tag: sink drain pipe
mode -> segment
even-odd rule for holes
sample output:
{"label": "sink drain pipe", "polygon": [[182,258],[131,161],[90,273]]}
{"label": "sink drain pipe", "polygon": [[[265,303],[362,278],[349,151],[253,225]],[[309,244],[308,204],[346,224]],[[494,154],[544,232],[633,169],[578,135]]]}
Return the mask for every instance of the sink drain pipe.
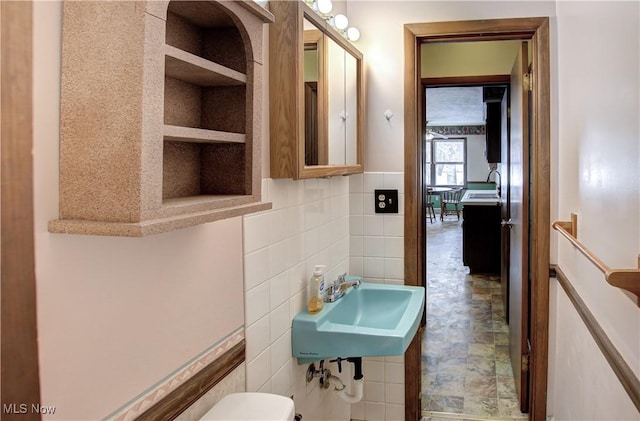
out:
{"label": "sink drain pipe", "polygon": [[363,388],[364,380],[362,372],[362,357],[351,357],[347,358],[338,358],[335,360],[330,361],[338,363],[339,372],[341,372],[341,361],[345,360],[354,364],[354,374],[352,382],[354,393],[350,394],[346,392],[344,383],[338,377],[331,375],[329,378],[339,385],[334,384],[334,390],[337,392],[341,399],[350,404],[359,402],[363,396]]}

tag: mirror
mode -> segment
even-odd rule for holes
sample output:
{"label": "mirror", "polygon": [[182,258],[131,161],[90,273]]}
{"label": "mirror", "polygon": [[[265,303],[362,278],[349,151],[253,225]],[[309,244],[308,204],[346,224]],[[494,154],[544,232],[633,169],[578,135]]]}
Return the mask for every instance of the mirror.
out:
{"label": "mirror", "polygon": [[330,37],[327,41],[327,65],[328,69],[327,82],[328,108],[327,113],[328,121],[329,165],[352,165],[357,164],[357,142],[358,130],[357,119],[358,115],[357,102],[357,83],[358,75],[356,58],[339,45]]}
{"label": "mirror", "polygon": [[304,57],[305,139],[304,145],[305,155],[305,167],[321,165],[336,166],[358,165],[358,102],[359,62],[357,57],[353,55],[352,46],[342,37],[335,39],[318,27],[313,16],[305,15],[303,22]]}
{"label": "mirror", "polygon": [[305,119],[304,117],[305,137],[304,149],[305,153],[305,166],[327,164],[327,146],[324,119],[325,109],[323,100],[326,92],[324,83],[325,55],[324,38],[323,33],[305,18],[303,22],[304,31],[303,35],[304,45],[303,61],[304,101]]}
{"label": "mirror", "polygon": [[352,116],[347,121],[345,129],[345,163],[349,165],[358,164],[358,147],[359,127],[357,118],[361,116],[361,112],[359,106],[361,96],[359,92],[359,83],[360,73],[358,65],[358,60],[352,55],[345,51],[345,108],[348,116]]}
{"label": "mirror", "polygon": [[270,97],[271,177],[297,179],[363,173],[362,152],[364,119],[363,110],[363,88],[362,55],[354,46],[303,2],[299,1],[269,3],[277,21],[270,27]]}
{"label": "mirror", "polygon": [[344,49],[336,44],[332,39],[328,39],[326,54],[328,67],[327,82],[328,110],[327,108],[328,126],[329,160],[329,165],[342,165],[346,164],[345,148],[346,148],[346,124],[349,116],[345,108],[345,69],[344,60],[345,54]]}

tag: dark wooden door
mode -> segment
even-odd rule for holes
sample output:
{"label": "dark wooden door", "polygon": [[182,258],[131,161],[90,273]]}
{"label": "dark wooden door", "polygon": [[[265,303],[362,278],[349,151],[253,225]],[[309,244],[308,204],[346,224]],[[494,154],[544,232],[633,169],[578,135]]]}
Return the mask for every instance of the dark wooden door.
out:
{"label": "dark wooden door", "polygon": [[510,137],[509,132],[510,128],[508,111],[509,107],[509,99],[510,91],[505,89],[501,103],[501,172],[500,184],[501,194],[501,217],[502,221],[501,240],[501,283],[502,295],[505,313],[505,321],[509,324],[509,270],[510,238],[510,191],[509,187],[510,157]]}
{"label": "dark wooden door", "polygon": [[528,60],[527,43],[523,42],[516,57],[511,74],[511,108],[509,194],[510,217],[511,221],[510,236],[509,271],[509,306],[510,354],[521,411],[528,412],[529,379],[528,374],[528,349],[529,325],[528,320],[529,304],[528,264],[529,256],[529,134],[528,86],[525,87],[525,75],[528,71]]}

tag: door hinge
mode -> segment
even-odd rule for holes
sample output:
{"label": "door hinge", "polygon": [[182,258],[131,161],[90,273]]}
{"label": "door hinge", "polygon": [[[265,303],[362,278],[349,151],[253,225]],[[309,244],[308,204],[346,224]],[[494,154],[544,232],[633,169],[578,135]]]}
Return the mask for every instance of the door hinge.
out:
{"label": "door hinge", "polygon": [[524,89],[528,91],[533,91],[533,78],[532,73],[527,73],[523,75],[523,81]]}
{"label": "door hinge", "polygon": [[530,355],[529,353],[522,355],[521,364],[521,370],[524,374],[525,373],[529,371],[529,367]]}

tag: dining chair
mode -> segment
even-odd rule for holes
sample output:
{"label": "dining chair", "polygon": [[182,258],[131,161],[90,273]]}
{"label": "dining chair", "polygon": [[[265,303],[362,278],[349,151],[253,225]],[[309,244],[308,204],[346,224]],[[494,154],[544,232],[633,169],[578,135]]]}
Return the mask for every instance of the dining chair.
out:
{"label": "dining chair", "polygon": [[427,192],[426,203],[426,210],[431,223],[433,223],[434,219],[436,219],[436,216],[434,208],[434,195],[429,192]]}
{"label": "dining chair", "polygon": [[440,218],[443,222],[445,215],[456,215],[459,222],[460,218],[460,208],[459,204],[461,199],[463,188],[455,188],[450,191],[442,192],[440,196],[441,204]]}

